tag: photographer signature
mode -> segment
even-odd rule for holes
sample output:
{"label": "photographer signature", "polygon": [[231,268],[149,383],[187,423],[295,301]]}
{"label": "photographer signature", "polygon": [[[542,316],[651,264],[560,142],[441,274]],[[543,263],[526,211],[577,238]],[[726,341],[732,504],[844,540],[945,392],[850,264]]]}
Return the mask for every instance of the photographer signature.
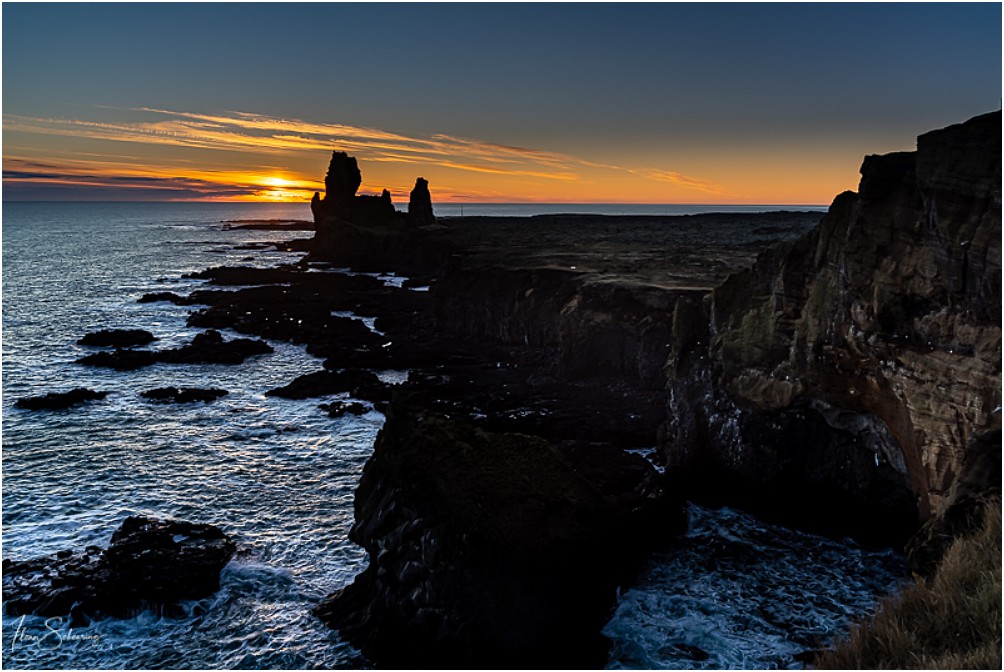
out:
{"label": "photographer signature", "polygon": [[56,649],[66,642],[93,641],[100,639],[100,635],[96,633],[86,633],[75,632],[72,627],[65,630],[62,629],[63,617],[55,617],[47,619],[43,624],[45,632],[32,632],[25,627],[26,616],[22,616],[18,622],[11,643],[11,651],[17,650],[19,646],[32,645]]}

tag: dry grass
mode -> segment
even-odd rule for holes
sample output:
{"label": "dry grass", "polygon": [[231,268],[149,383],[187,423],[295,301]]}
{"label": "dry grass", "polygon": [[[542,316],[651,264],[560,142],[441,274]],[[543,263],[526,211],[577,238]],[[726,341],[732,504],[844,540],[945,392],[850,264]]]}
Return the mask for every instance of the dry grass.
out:
{"label": "dry grass", "polygon": [[816,660],[816,667],[823,669],[1002,669],[1001,607],[1001,499],[995,496],[986,506],[983,527],[973,534],[956,540],[943,557],[932,580],[921,579],[883,602],[878,613],[870,620],[854,628],[849,636]]}

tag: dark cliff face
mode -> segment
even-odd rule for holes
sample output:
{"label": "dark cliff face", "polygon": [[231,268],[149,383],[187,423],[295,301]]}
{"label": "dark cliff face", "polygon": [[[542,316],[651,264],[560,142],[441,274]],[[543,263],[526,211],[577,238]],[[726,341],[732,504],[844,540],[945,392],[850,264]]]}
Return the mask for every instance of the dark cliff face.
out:
{"label": "dark cliff face", "polygon": [[600,633],[619,582],[644,549],[685,527],[678,502],[665,500],[656,472],[644,460],[609,446],[568,443],[556,446],[531,435],[487,432],[409,404],[399,397],[390,408],[355,497],[356,523],[350,536],[369,552],[369,567],[353,584],[321,603],[316,613],[383,665],[393,667],[600,667],[606,661],[606,644]]}
{"label": "dark cliff face", "polygon": [[700,305],[690,305],[690,321],[676,324],[678,348],[671,360],[669,420],[666,448],[670,464],[699,476],[703,488],[721,491],[723,483],[778,513],[879,535],[902,534],[937,509],[965,460],[967,443],[974,432],[1000,426],[1001,360],[1001,116],[995,113],[919,137],[917,151],[865,158],[859,193],[840,194],[819,226],[795,242],[761,255],[752,269],[730,277]]}

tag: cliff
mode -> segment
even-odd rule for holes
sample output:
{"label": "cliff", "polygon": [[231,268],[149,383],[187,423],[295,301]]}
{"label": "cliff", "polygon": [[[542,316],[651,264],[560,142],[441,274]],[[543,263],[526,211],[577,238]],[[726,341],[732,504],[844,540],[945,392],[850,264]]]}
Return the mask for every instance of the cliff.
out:
{"label": "cliff", "polygon": [[905,538],[920,520],[931,518],[966,463],[968,441],[975,432],[1000,427],[1001,375],[1001,118],[999,111],[919,137],[917,151],[865,158],[859,192],[839,194],[818,227],[796,241],[763,254],[751,269],[735,274],[703,300],[677,307],[676,344],[670,363],[668,430],[664,447],[668,462],[699,495],[718,497],[797,522],[872,535],[880,539]]}
{"label": "cliff", "polygon": [[[972,526],[987,491],[998,487],[1001,378],[1000,113],[921,136],[917,151],[865,158],[859,192],[839,194],[821,222],[815,212],[661,218],[564,216],[430,220],[431,199],[421,178],[412,194],[413,221],[355,197],[356,173],[338,157],[327,199],[317,202],[318,231],[312,256],[367,269],[423,274],[432,283],[429,313],[381,316],[376,324],[395,333],[388,356],[412,374],[397,391],[356,495],[353,537],[370,554],[367,570],[319,606],[317,613],[382,666],[602,666],[605,648],[598,631],[619,586],[649,549],[682,529],[681,498],[738,506],[797,526],[889,544],[903,543],[929,520],[911,548],[916,563],[937,563],[944,537]],[[658,443],[665,475],[637,456]]]}
{"label": "cliff", "polygon": [[315,612],[381,665],[392,667],[601,667],[606,659],[606,642],[600,634],[617,587],[645,551],[685,526],[678,503],[665,497],[655,471],[642,459],[609,446],[568,442],[555,446],[540,438],[522,434],[486,432],[466,422],[433,413],[398,394],[357,490],[355,501],[356,521],[350,537],[369,551],[369,567],[351,585],[326,599]]}

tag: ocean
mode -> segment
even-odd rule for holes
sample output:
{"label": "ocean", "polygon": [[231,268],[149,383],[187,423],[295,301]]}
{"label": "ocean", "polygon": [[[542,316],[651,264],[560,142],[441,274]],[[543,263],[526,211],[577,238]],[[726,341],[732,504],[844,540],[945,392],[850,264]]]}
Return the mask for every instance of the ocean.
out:
{"label": "ocean", "polygon": [[[73,361],[92,350],[75,343],[85,333],[103,328],[144,328],[156,334],[158,348],[179,346],[200,331],[184,326],[190,307],[136,302],[145,292],[187,292],[203,285],[182,275],[217,265],[272,266],[296,258],[288,253],[238,248],[249,244],[309,236],[302,232],[224,230],[224,222],[245,219],[308,219],[308,204],[110,203],[3,203],[2,557],[23,559],[94,544],[106,547],[112,533],[128,515],[174,517],[219,525],[238,542],[238,555],[224,570],[219,594],[186,606],[186,617],[169,618],[147,611],[128,619],[104,619],[84,626],[3,615],[3,666],[12,669],[367,667],[368,661],[310,614],[311,607],[365,567],[365,553],[348,540],[354,488],[384,418],[378,413],[330,419],[316,407],[328,399],[290,400],[267,397],[263,393],[322,366],[300,346],[271,341],[276,351],[236,366],[159,364],[129,373],[85,367]],[[606,633],[614,641],[610,667],[797,667],[799,654],[845,631],[850,619],[867,613],[903,576],[902,559],[890,551],[861,549],[848,540],[834,541],[767,525],[741,512],[691,507],[692,531],[675,548],[655,556],[635,587],[625,587]],[[81,386],[110,392],[106,399],[64,411],[25,411],[12,406],[17,399]],[[225,388],[231,393],[212,404],[154,404],[141,399],[140,391],[171,385]],[[525,215],[547,212],[599,212],[599,206],[518,206],[490,206]],[[650,206],[608,206],[633,214],[686,214]],[[17,629],[40,634],[55,630],[62,635],[14,642]],[[387,382],[404,381],[407,371],[380,371]],[[503,214],[503,210],[469,211],[464,215]],[[451,206],[437,206],[437,214],[449,216]]]}

